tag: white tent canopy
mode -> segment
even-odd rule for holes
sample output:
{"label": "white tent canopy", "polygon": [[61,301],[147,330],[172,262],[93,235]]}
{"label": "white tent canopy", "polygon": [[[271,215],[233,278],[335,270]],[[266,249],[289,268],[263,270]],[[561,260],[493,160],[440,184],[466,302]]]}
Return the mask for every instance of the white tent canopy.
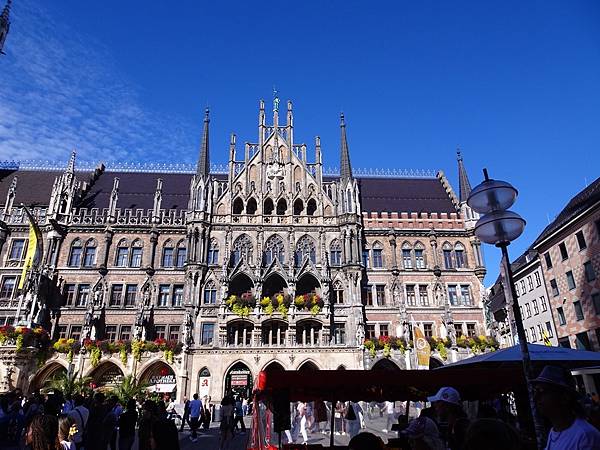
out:
{"label": "white tent canopy", "polygon": [[[542,366],[548,364],[555,364],[564,366],[572,369],[577,368],[595,366],[600,366],[600,352],[594,352],[581,350],[577,350],[561,347],[553,347],[542,345],[532,344],[528,344],[531,361],[537,366]],[[473,366],[474,367],[489,368],[506,366],[522,363],[520,346],[516,345],[511,347],[483,354],[441,367],[434,370],[445,370],[457,367]]]}

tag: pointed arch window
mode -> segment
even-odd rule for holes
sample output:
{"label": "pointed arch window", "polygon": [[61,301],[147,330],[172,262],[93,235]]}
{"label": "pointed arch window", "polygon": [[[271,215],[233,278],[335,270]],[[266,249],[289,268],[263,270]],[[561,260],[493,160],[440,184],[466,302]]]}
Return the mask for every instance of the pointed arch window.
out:
{"label": "pointed arch window", "polygon": [[136,239],[132,244],[130,255],[131,256],[130,261],[130,267],[135,268],[140,268],[142,265],[143,247],[142,240]]}
{"label": "pointed arch window", "polygon": [[425,255],[424,250],[424,246],[421,242],[417,242],[414,247],[415,267],[418,269],[425,269],[426,267]]}
{"label": "pointed arch window", "polygon": [[316,200],[311,198],[311,199],[308,200],[307,205],[306,212],[308,216],[313,216],[315,213],[317,209],[317,205]]}
{"label": "pointed arch window", "polygon": [[330,264],[333,266],[340,266],[342,262],[342,248],[341,244],[339,240],[336,239],[331,242],[330,247]]}
{"label": "pointed arch window", "polygon": [[339,304],[343,304],[344,302],[344,289],[342,284],[339,280],[334,283],[333,287],[334,299],[334,303]]}
{"label": "pointed arch window", "polygon": [[246,213],[249,214],[253,215],[256,213],[257,207],[257,203],[255,199],[254,198],[250,198],[247,203],[246,208]]}
{"label": "pointed arch window", "polygon": [[265,244],[264,259],[264,265],[266,266],[270,265],[273,261],[277,259],[280,263],[284,264],[285,246],[283,239],[278,235],[273,235],[267,240]]}
{"label": "pointed arch window", "polygon": [[232,254],[232,263],[234,266],[237,265],[240,260],[244,259],[247,263],[252,264],[252,257],[253,253],[252,242],[249,236],[244,234],[237,238],[234,242]]}
{"label": "pointed arch window", "polygon": [[295,260],[296,258],[296,265],[299,266],[304,262],[304,260],[309,258],[312,263],[316,265],[316,248],[314,240],[307,235],[303,235],[299,240],[296,247]]}
{"label": "pointed arch window", "polygon": [[462,268],[466,267],[466,259],[465,250],[464,246],[460,243],[456,243],[455,247],[454,248],[454,254],[455,264],[456,268]]}
{"label": "pointed arch window", "polygon": [[186,262],[187,256],[187,249],[183,240],[182,240],[180,241],[179,241],[176,248],[175,263],[176,267],[179,268],[183,268]]}
{"label": "pointed arch window", "polygon": [[268,198],[266,199],[265,200],[263,206],[263,211],[264,215],[272,215],[274,209],[274,205],[272,199]]}
{"label": "pointed arch window", "polygon": [[276,210],[277,215],[282,215],[286,214],[287,208],[287,203],[285,199],[283,198],[281,198],[277,203],[277,212]]}
{"label": "pointed arch window", "polygon": [[129,260],[129,247],[127,241],[123,239],[119,241],[116,250],[116,256],[115,265],[118,267],[127,267]]}
{"label": "pointed arch window", "polygon": [[304,209],[304,205],[302,200],[299,198],[294,201],[293,210],[293,214],[296,215],[300,215]]}
{"label": "pointed arch window", "polygon": [[443,244],[442,248],[444,260],[444,264],[446,269],[450,269],[454,268],[453,260],[452,255],[452,248],[451,244],[447,242]]}
{"label": "pointed arch window", "polygon": [[162,268],[169,268],[173,267],[173,259],[175,250],[173,244],[171,240],[167,240],[164,245],[162,254],[161,263]]}
{"label": "pointed arch window", "polygon": [[244,207],[244,205],[242,199],[239,197],[238,197],[234,200],[233,205],[233,214],[240,215],[238,214],[242,214]]}
{"label": "pointed arch window", "polygon": [[219,260],[219,245],[217,240],[213,238],[212,240],[211,238],[210,245],[208,251],[208,259],[207,263],[210,265],[214,265],[218,264]]}
{"label": "pointed arch window", "polygon": [[372,250],[373,268],[382,268],[384,267],[383,256],[383,247],[381,243],[379,242],[374,242]]}
{"label": "pointed arch window", "polygon": [[402,253],[403,267],[406,269],[412,269],[413,267],[412,254],[412,248],[410,244],[411,243],[405,242],[402,247]]}
{"label": "pointed arch window", "polygon": [[208,305],[212,305],[216,304],[217,292],[216,286],[214,282],[212,280],[207,282],[204,289],[203,304]]}
{"label": "pointed arch window", "polygon": [[96,262],[96,256],[97,244],[94,239],[91,239],[86,242],[85,247],[83,253],[83,267],[93,267]]}
{"label": "pointed arch window", "polygon": [[80,239],[75,239],[71,244],[68,262],[68,267],[80,267],[83,249],[82,243]]}

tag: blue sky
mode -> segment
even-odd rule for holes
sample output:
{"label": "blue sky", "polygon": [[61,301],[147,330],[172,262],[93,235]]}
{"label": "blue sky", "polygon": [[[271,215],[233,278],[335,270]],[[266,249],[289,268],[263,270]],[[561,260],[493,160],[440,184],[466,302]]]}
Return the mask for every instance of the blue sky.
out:
{"label": "blue sky", "polygon": [[[15,0],[5,56],[0,58],[0,159],[45,159],[67,161],[70,150],[76,147],[82,160],[195,162],[204,106],[211,105],[211,155],[214,162],[225,162],[229,133],[236,132],[239,142],[256,140],[258,98],[270,99],[275,84],[282,98],[294,100],[296,139],[312,144],[315,135],[321,135],[326,165],[337,166],[340,110],[346,114],[353,166],[444,170],[457,190],[455,148],[460,145],[473,186],[481,180],[481,168],[487,167],[492,177],[510,180],[522,193],[514,208],[529,221],[525,234],[509,249],[515,259],[573,195],[599,176],[600,46],[600,1],[393,2],[319,1],[287,2],[234,2],[134,0],[74,1]],[[500,252],[487,247],[488,285],[496,275]]]}

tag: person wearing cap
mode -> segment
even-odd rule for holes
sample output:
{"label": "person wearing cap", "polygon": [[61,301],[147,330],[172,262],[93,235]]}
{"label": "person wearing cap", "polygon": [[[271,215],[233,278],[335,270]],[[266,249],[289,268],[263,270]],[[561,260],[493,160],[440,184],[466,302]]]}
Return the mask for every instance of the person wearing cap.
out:
{"label": "person wearing cap", "polygon": [[600,432],[586,421],[583,417],[583,411],[581,406],[578,402],[578,395],[573,377],[567,369],[556,366],[545,366],[537,378],[532,381],[538,411],[552,423],[552,427],[549,433],[545,450],[585,450],[600,449]]}
{"label": "person wearing cap", "polygon": [[400,433],[408,438],[412,450],[444,450],[444,444],[440,437],[438,428],[434,421],[427,417],[423,416],[413,420],[409,423],[408,427],[401,431]]}
{"label": "person wearing cap", "polygon": [[438,420],[438,424],[442,432],[442,438],[445,440],[447,448],[451,450],[461,450],[469,423],[469,422],[462,408],[462,404],[459,392],[455,389],[451,387],[442,387],[435,395],[427,398],[428,401],[432,403],[434,409]]}

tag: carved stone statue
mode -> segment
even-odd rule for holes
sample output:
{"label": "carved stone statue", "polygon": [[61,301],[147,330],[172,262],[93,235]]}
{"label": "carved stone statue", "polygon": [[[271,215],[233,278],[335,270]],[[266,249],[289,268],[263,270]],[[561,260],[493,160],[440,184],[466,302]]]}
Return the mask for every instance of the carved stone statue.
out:
{"label": "carved stone statue", "polygon": [[446,312],[442,315],[442,319],[448,338],[451,342],[451,346],[454,347],[456,346],[456,331],[454,325],[452,314],[447,304],[446,307]]}
{"label": "carved stone statue", "polygon": [[359,322],[357,326],[356,333],[356,338],[357,344],[361,350],[365,347],[364,346],[365,335],[364,326],[362,322]]}
{"label": "carved stone statue", "polygon": [[193,320],[192,313],[188,310],[186,314],[184,325],[183,336],[183,343],[186,348],[191,346],[193,343]]}
{"label": "carved stone statue", "polygon": [[445,297],[443,287],[441,283],[437,282],[434,287],[434,293],[435,305],[438,306],[444,306],[445,304]]}

